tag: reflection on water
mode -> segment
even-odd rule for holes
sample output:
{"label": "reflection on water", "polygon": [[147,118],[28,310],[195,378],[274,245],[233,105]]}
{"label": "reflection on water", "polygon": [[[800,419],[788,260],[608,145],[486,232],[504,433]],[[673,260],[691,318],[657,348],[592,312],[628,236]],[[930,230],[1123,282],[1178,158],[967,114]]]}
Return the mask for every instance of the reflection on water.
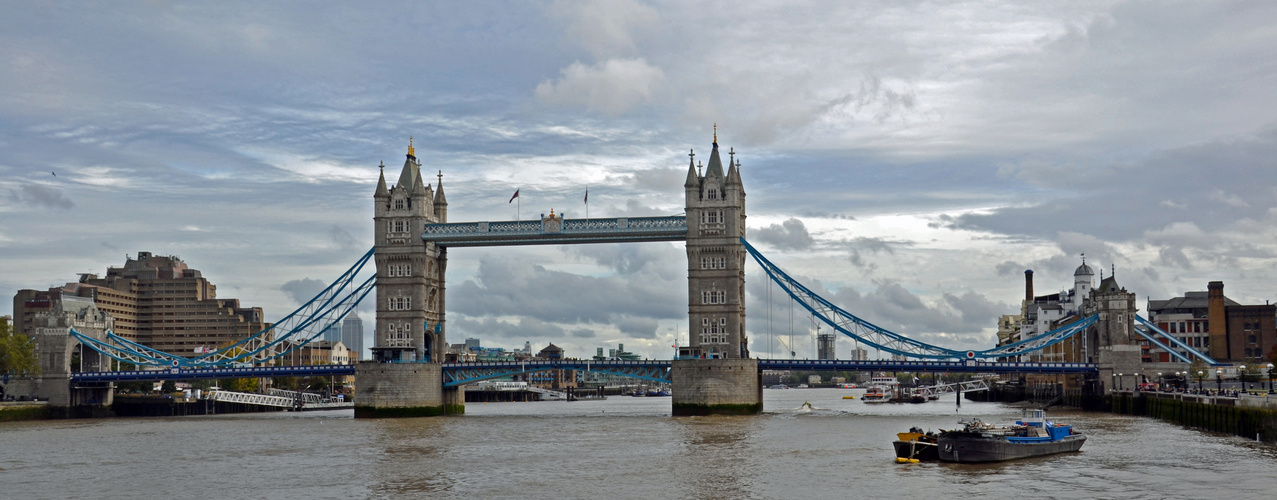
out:
{"label": "reflection on water", "polygon": [[[193,417],[0,423],[0,496],[7,498],[138,498],[160,489],[175,498],[626,498],[965,498],[1143,498],[1272,497],[1277,449],[1244,439],[1189,430],[1150,419],[1094,413],[1052,411],[1052,419],[1070,423],[1090,437],[1081,452],[995,464],[895,464],[890,440],[913,425],[928,430],[957,427],[957,420],[975,417],[988,422],[1006,422],[1018,416],[1017,409],[990,403],[939,401],[917,405],[868,405],[841,397],[851,391],[829,390],[764,391],[767,414],[756,417],[669,417],[670,399],[615,397],[605,401],[471,404],[463,417],[354,421],[350,411],[232,415]],[[813,405],[810,411],[799,410],[805,400]]]}

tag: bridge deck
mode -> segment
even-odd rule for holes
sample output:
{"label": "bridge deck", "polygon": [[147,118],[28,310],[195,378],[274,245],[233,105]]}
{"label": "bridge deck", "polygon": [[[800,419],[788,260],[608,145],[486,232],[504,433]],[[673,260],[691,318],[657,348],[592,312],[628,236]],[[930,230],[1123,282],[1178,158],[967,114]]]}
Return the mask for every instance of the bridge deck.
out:
{"label": "bridge deck", "polygon": [[[973,361],[804,360],[759,359],[759,368],[766,370],[845,371],[944,372],[987,373],[1045,373],[1072,374],[1093,373],[1098,371],[1097,365],[1084,363],[983,362]],[[529,360],[524,361],[461,363],[450,363],[443,366],[445,385],[454,386],[516,374],[558,369],[602,372],[668,383],[671,360],[641,360],[635,361],[613,360]],[[303,366],[219,368],[213,369],[171,369],[157,370],[72,373],[72,382],[112,382],[296,376],[331,376],[354,375],[356,365],[311,365]]]}

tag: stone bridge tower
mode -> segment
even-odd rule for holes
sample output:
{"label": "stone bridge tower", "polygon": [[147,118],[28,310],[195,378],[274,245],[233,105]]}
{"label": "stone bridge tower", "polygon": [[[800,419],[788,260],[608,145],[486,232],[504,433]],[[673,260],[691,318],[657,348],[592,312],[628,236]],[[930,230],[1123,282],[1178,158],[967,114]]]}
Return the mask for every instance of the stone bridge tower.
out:
{"label": "stone bridge tower", "polygon": [[740,241],[746,231],[745,193],[734,151],[730,152],[727,172],[723,170],[715,132],[714,141],[708,164],[702,174],[693,154],[685,182],[686,217],[688,228],[686,247],[688,262],[689,324],[689,346],[680,349],[680,357],[713,358],[749,358],[749,351],[745,330],[744,267],[747,255]]}
{"label": "stone bridge tower", "polygon": [[375,258],[377,272],[375,338],[372,357],[378,361],[408,361],[442,363],[447,349],[444,325],[444,300],[446,249],[422,241],[421,233],[426,223],[443,223],[447,221],[447,205],[440,172],[437,188],[433,189],[422,177],[420,165],[411,142],[397,183],[388,189],[384,174],[384,164],[375,195]]}
{"label": "stone bridge tower", "polygon": [[689,346],[680,348],[679,359],[672,362],[671,377],[675,389],[672,400],[672,415],[677,416],[719,414],[757,414],[762,412],[762,383],[758,360],[751,359],[745,329],[744,267],[747,255],[741,240],[746,230],[745,194],[738,164],[730,150],[727,172],[723,170],[715,132],[714,142],[707,168],[702,173],[693,154],[685,182],[689,302]]}
{"label": "stone bridge tower", "polygon": [[1084,361],[1098,363],[1100,372],[1098,382],[1105,384],[1113,382],[1115,374],[1122,374],[1126,379],[1122,385],[1129,388],[1136,382],[1135,378],[1141,367],[1141,348],[1134,330],[1134,319],[1137,313],[1136,295],[1119,286],[1113,275],[1102,280],[1099,286],[1091,291],[1091,297],[1084,314],[1098,314],[1098,321],[1086,331],[1086,347],[1088,354]]}

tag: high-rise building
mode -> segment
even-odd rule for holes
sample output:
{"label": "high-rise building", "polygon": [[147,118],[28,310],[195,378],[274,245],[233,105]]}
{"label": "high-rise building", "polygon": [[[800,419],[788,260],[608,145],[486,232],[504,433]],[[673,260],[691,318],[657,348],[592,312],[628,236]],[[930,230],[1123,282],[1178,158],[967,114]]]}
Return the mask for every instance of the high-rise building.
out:
{"label": "high-rise building", "polygon": [[351,313],[343,321],[341,327],[341,332],[342,336],[341,341],[349,350],[351,359],[365,359],[363,352],[364,340],[364,334],[362,321],[357,314]]}
{"label": "high-rise building", "polygon": [[832,360],[836,359],[836,336],[833,334],[824,333],[818,335],[818,360]]}
{"label": "high-rise building", "polygon": [[336,322],[330,326],[327,330],[325,330],[322,336],[322,340],[333,342],[344,342],[343,335],[342,322]]}
{"label": "high-rise building", "polygon": [[149,252],[139,252],[136,259],[128,258],[123,267],[110,267],[103,279],[92,273],[81,274],[79,281],[44,291],[27,289],[19,291],[14,298],[15,330],[21,332],[29,331],[36,313],[51,310],[65,298],[76,297],[91,299],[96,307],[113,316],[113,333],[144,346],[177,355],[192,357],[207,349],[212,350],[229,345],[268,328],[271,324],[264,321],[263,309],[256,307],[240,307],[238,299],[218,299],[215,286],[176,256],[156,256]]}

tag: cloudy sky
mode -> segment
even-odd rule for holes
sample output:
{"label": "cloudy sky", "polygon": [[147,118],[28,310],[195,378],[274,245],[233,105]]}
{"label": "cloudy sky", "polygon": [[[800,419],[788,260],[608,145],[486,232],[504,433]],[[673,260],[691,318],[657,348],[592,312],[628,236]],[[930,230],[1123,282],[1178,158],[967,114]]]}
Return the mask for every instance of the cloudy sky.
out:
{"label": "cloudy sky", "polygon": [[[1144,299],[1168,298],[1222,279],[1229,297],[1245,304],[1272,300],[1277,256],[1277,4],[1270,2],[619,2],[302,3],[220,2],[0,3],[0,292],[45,288],[120,264],[140,251],[179,256],[217,284],[219,294],[283,317],[371,247],[373,193],[380,161],[397,174],[411,135],[425,170],[443,172],[452,221],[525,219],[553,209],[581,218],[588,184],[591,217],[680,214],[688,149],[707,155],[716,122],[720,145],[737,151],[748,193],[749,239],[787,272],[863,318],[924,341],[960,348],[991,348],[996,316],[1018,311],[1025,269],[1034,269],[1039,294],[1069,286],[1081,255]],[[686,337],[686,256],[678,243],[453,250],[449,268],[449,341],[479,336],[487,346],[562,345],[575,357],[620,343],[644,356],[668,358],[676,334]],[[747,266],[748,322],[754,354],[786,351],[772,337],[794,333],[797,355],[813,357],[809,318],[791,310],[752,262]],[[520,188],[521,214],[506,200]]]}

